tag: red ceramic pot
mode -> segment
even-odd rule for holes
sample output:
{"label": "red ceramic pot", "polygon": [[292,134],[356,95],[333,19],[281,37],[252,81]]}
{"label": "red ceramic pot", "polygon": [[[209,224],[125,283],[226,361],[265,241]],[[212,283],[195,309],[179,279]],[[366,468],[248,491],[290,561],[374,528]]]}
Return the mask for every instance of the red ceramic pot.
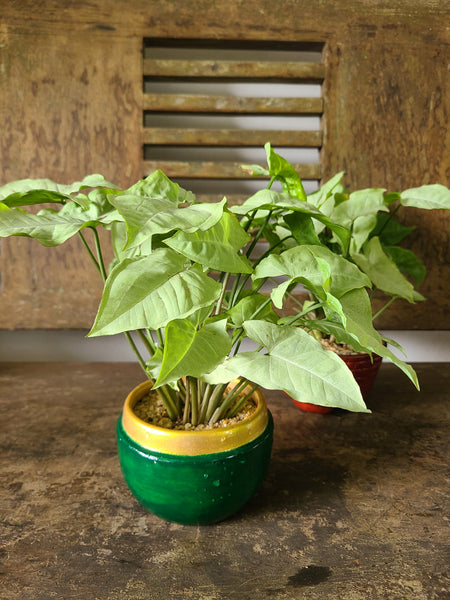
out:
{"label": "red ceramic pot", "polygon": [[[357,383],[358,383],[364,400],[366,399],[372,387],[379,369],[383,358],[373,352],[371,360],[370,354],[344,355],[339,356],[346,364],[351,371]],[[293,399],[294,404],[300,409],[308,412],[312,412],[322,414],[326,414],[332,411],[332,407],[328,407],[307,403],[300,402]]]}
{"label": "red ceramic pot", "polygon": [[364,354],[341,356],[344,361],[352,372],[356,381],[359,385],[363,398],[366,399],[372,387],[379,369],[382,361],[382,357],[374,353],[372,353],[372,360],[369,354]]}
{"label": "red ceramic pot", "polygon": [[334,409],[331,407],[329,407],[302,402],[292,399],[294,403],[298,408],[307,412],[311,412],[321,414],[326,414],[332,411]]}

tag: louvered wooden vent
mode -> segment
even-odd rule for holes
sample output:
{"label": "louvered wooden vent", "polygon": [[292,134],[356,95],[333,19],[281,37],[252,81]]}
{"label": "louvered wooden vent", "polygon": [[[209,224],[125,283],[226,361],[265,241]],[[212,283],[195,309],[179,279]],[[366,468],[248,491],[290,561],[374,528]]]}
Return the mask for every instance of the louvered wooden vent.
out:
{"label": "louvered wooden vent", "polygon": [[237,201],[252,192],[256,181],[249,181],[249,174],[241,168],[242,164],[265,164],[264,144],[269,141],[274,148],[294,164],[305,183],[314,189],[321,176],[319,153],[322,143],[321,119],[323,112],[321,89],[325,74],[321,46],[316,44],[268,43],[169,41],[147,39],[144,43],[144,126],[143,135],[144,175],[158,168],[205,199],[226,196],[232,201]]}

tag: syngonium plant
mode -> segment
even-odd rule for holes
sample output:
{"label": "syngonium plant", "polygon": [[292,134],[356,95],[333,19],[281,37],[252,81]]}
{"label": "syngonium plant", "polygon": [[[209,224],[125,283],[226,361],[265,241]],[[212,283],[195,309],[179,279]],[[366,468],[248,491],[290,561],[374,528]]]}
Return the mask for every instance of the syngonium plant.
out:
{"label": "syngonium plant", "polygon": [[[282,390],[297,400],[356,411],[367,411],[358,386],[344,362],[323,347],[308,331],[318,323],[307,323],[312,310],[319,307],[324,317],[321,328],[340,332],[358,346],[378,353],[381,342],[373,327],[369,295],[371,280],[350,253],[353,231],[348,224],[334,221],[317,197],[312,201],[298,192],[299,179],[282,158],[269,150],[269,176],[283,182],[283,191],[262,190],[238,207],[228,207],[226,200],[204,204],[159,171],[123,190],[96,174],[70,185],[61,185],[47,179],[15,181],[0,188],[0,237],[28,236],[47,246],[56,246],[77,235],[104,282],[104,290],[89,337],[125,334],[142,368],[163,401],[170,419],[195,424],[216,422],[237,413],[247,397],[241,390],[253,390],[256,386]],[[282,307],[286,292],[299,281],[314,294],[314,300],[295,316],[280,318],[274,308]],[[98,229],[109,231],[114,252],[114,262],[107,268]],[[413,370],[392,355],[392,359],[417,383]],[[341,255],[335,253],[323,237],[324,231],[342,250]],[[278,275],[285,281],[273,283],[270,295],[262,287]],[[261,255],[258,241],[266,238],[268,246]],[[37,211],[38,204],[52,204]]]}
{"label": "syngonium plant", "polygon": [[[338,173],[311,195],[306,194],[301,180],[294,168],[288,161],[274,151],[268,142],[266,149],[268,169],[255,165],[243,166],[255,176],[270,178],[269,185],[255,194],[233,212],[242,215],[244,226],[250,213],[253,217],[252,227],[263,227],[265,237],[272,249],[271,255],[256,267],[255,276],[271,279],[285,277],[285,281],[273,288],[271,295],[275,307],[282,308],[286,295],[290,295],[297,305],[296,324],[319,338],[330,338],[338,343],[350,346],[354,351],[381,355],[399,366],[418,388],[417,377],[412,367],[401,360],[386,347],[386,341],[401,349],[395,341],[382,337],[373,325],[373,321],[399,297],[412,303],[426,299],[415,289],[424,279],[426,270],[419,258],[410,250],[398,244],[416,228],[403,225],[395,217],[397,212],[409,207],[427,210],[438,209],[450,210],[450,190],[442,184],[423,185],[400,192],[390,192],[383,188],[370,188],[349,192],[342,184],[344,172]],[[371,301],[378,290],[389,298],[379,311],[373,314]],[[362,285],[349,285],[348,274],[352,273],[350,265],[357,267]],[[308,292],[308,297],[302,302],[290,292],[300,283]],[[272,190],[274,181],[281,183],[281,191]]]}

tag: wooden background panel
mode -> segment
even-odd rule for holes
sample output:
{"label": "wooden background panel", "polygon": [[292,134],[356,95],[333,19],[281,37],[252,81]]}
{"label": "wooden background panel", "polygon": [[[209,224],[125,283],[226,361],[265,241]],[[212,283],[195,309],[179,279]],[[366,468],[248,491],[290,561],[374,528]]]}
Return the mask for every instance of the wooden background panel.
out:
{"label": "wooden background panel", "polygon": [[53,32],[75,27],[78,35],[93,35],[109,33],[117,37],[121,36],[229,39],[315,41],[327,41],[335,37],[346,39],[358,29],[361,38],[369,36],[379,27],[384,27],[388,32],[392,27],[408,29],[415,43],[429,43],[430,39],[441,42],[448,42],[447,24],[449,13],[448,3],[440,0],[233,0],[208,2],[196,0],[115,0],[112,6],[111,0],[65,0],[63,9],[60,0],[47,0],[38,3],[34,0],[23,0],[14,3],[7,0],[0,0],[1,13],[6,23],[10,23],[17,32],[35,32],[36,28],[49,34]]}
{"label": "wooden background panel", "polygon": [[[4,133],[0,139],[1,183],[15,178],[48,176],[66,183],[96,170],[124,186],[142,175],[142,118],[141,51],[143,36],[234,40],[325,41],[328,46],[323,162],[326,175],[345,168],[351,188],[379,185],[395,189],[437,180],[449,185],[449,134],[445,128],[449,111],[449,97],[446,91],[449,34],[446,26],[450,12],[448,4],[429,0],[394,0],[370,3],[365,0],[304,1],[242,0],[208,3],[179,0],[117,0],[112,8],[108,0],[65,2],[63,10],[56,0],[38,3],[28,0],[15,3],[0,1],[0,115]],[[96,270],[80,257],[72,242],[57,250],[42,249],[34,242],[22,239],[3,242],[0,264],[2,279],[0,327],[87,327],[93,321],[99,290]],[[414,235],[413,246],[428,265],[429,276],[422,290],[429,299],[426,304],[393,309],[380,326],[407,328],[450,328],[448,304],[449,215],[412,211],[404,218],[421,226]]]}
{"label": "wooden background panel", "polygon": [[[81,179],[88,173],[98,172],[119,185],[124,185],[141,177],[141,148],[142,89],[135,83],[141,79],[141,40],[112,40],[98,37],[88,40],[68,35],[9,35],[4,37],[3,68],[0,74],[0,94],[2,101],[1,179],[2,183],[16,179],[48,177],[65,183]],[[0,328],[69,328],[88,327],[92,322],[102,287],[98,274],[76,238],[57,248],[43,248],[34,240],[15,238],[1,241],[0,268],[2,278]]]}
{"label": "wooden background panel", "polygon": [[[325,178],[343,169],[346,173],[345,181],[349,188],[382,187],[398,191],[428,183],[450,184],[450,132],[447,125],[450,117],[449,73],[447,67],[449,52],[448,46],[415,44],[407,30],[374,28],[370,37],[328,45],[327,59],[329,71],[324,89],[326,118],[322,156]],[[446,211],[428,211],[404,208],[397,213],[398,219],[406,224],[418,226],[404,245],[414,250],[427,267],[427,277],[420,290],[428,302],[413,305],[399,300],[376,321],[379,328],[431,329],[450,328],[450,213]],[[378,309],[385,301],[381,299],[374,304]]]}
{"label": "wooden background panel", "polygon": [[126,40],[96,37],[85,39],[75,35],[19,35],[11,33],[4,37],[2,52],[2,69],[0,73],[0,89],[3,106],[2,112],[1,179],[5,181],[20,177],[49,177],[53,179],[76,180],[91,172],[99,172],[119,183],[125,184],[139,173],[140,148],[135,141],[140,138],[142,111],[142,87],[135,84],[141,80],[141,40],[135,39]]}

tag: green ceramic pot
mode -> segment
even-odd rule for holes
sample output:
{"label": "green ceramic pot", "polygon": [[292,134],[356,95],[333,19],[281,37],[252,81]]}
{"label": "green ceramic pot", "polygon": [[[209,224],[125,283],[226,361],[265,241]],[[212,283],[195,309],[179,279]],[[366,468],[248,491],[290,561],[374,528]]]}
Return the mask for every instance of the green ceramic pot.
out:
{"label": "green ceramic pot", "polygon": [[228,428],[198,431],[169,430],[150,425],[139,419],[132,410],[137,401],[147,393],[151,387],[148,381],[134,389],[127,399],[117,425],[119,459],[125,480],[136,499],[153,513],[167,520],[185,524],[208,524],[223,520],[240,509],[253,495],[262,483],[267,471],[272,445],[273,422],[261,392],[254,392],[258,407],[249,419]]}

